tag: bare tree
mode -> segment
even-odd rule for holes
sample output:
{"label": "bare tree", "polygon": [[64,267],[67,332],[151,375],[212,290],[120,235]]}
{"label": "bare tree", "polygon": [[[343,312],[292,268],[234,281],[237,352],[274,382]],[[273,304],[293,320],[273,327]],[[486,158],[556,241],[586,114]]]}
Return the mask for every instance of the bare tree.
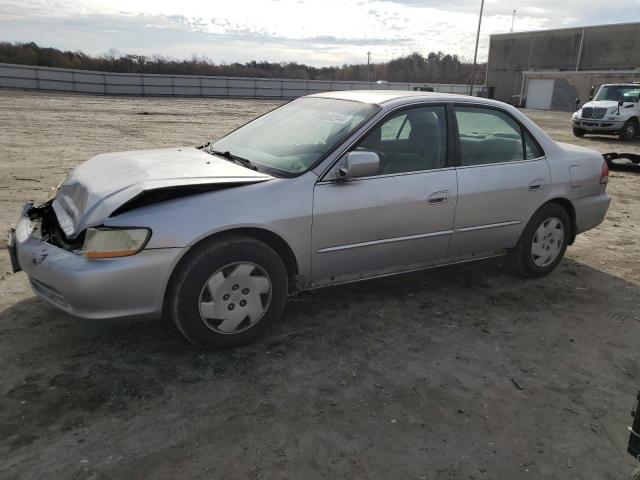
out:
{"label": "bare tree", "polygon": [[[62,51],[52,48],[43,48],[34,43],[14,43],[0,42],[0,62],[8,63],[127,73],[152,73],[190,75],[241,76],[267,78],[286,78],[357,81],[366,81],[369,70],[366,63],[327,67],[315,67],[293,62],[278,62],[252,61],[244,63],[216,63],[204,56],[193,55],[190,59],[176,60],[157,54],[149,56],[122,53],[115,49],[109,49],[103,56],[93,57],[80,52]],[[426,57],[417,52],[385,62],[380,62],[371,65],[371,80],[426,83],[469,83],[471,74],[472,64],[461,60],[457,55],[450,55],[439,51],[428,53]]]}

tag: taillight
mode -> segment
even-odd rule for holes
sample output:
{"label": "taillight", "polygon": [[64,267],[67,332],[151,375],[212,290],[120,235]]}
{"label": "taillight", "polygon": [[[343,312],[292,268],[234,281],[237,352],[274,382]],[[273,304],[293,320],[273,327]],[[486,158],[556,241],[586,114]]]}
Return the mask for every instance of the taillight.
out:
{"label": "taillight", "polygon": [[600,180],[600,184],[606,185],[608,183],[609,173],[609,169],[608,165],[606,161],[603,161],[602,167]]}

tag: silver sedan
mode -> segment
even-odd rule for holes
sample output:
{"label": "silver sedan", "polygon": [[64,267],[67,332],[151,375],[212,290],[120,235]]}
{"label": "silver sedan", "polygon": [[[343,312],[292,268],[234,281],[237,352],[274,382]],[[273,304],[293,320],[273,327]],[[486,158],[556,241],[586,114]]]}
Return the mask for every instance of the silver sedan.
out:
{"label": "silver sedan", "polygon": [[502,103],[471,97],[417,92],[353,91],[318,94],[297,99],[256,119],[214,143],[201,146],[101,154],[80,165],[61,183],[53,200],[40,205],[26,205],[8,244],[15,270],[25,270],[36,293],[52,305],[77,316],[94,319],[167,316],[192,343],[207,349],[241,344],[258,336],[281,315],[288,293],[500,255],[512,255],[521,273],[529,278],[548,274],[555,268],[577,235],[602,223],[611,199],[605,192],[609,172],[602,156],[592,150],[555,142],[518,110]]}

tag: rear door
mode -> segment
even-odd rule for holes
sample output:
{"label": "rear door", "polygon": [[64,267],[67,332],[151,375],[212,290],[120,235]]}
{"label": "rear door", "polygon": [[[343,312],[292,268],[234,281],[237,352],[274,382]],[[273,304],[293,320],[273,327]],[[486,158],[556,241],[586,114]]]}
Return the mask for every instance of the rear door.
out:
{"label": "rear door", "polygon": [[457,167],[458,198],[454,221],[454,231],[447,256],[452,257],[483,253],[515,246],[526,221],[543,202],[551,181],[550,171],[543,150],[525,128],[506,112],[498,108],[481,106],[455,105],[454,116],[457,128],[459,163]]}

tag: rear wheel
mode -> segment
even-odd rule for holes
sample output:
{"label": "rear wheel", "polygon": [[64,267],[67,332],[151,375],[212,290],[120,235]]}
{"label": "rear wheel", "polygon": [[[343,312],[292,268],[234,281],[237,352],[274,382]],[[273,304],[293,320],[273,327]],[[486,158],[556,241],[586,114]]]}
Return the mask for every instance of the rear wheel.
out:
{"label": "rear wheel", "polygon": [[527,225],[513,253],[516,264],[521,274],[528,277],[536,277],[543,276],[551,272],[558,265],[565,253],[571,233],[571,229],[569,215],[563,207],[557,204],[551,203],[540,208],[533,216]]}
{"label": "rear wheel", "polygon": [[580,138],[584,136],[586,132],[582,129],[574,127],[573,130],[573,132],[574,136],[579,137],[581,137]]}
{"label": "rear wheel", "polygon": [[637,121],[633,120],[628,120],[619,132],[619,136],[620,140],[627,141],[633,140],[637,136],[638,130],[638,126]]}
{"label": "rear wheel", "polygon": [[170,318],[189,341],[206,350],[234,346],[246,343],[261,335],[270,325],[278,319],[284,307],[288,289],[288,276],[283,262],[276,252],[262,242],[249,237],[230,236],[215,240],[195,248],[179,266],[174,275],[167,299],[167,311]]}

